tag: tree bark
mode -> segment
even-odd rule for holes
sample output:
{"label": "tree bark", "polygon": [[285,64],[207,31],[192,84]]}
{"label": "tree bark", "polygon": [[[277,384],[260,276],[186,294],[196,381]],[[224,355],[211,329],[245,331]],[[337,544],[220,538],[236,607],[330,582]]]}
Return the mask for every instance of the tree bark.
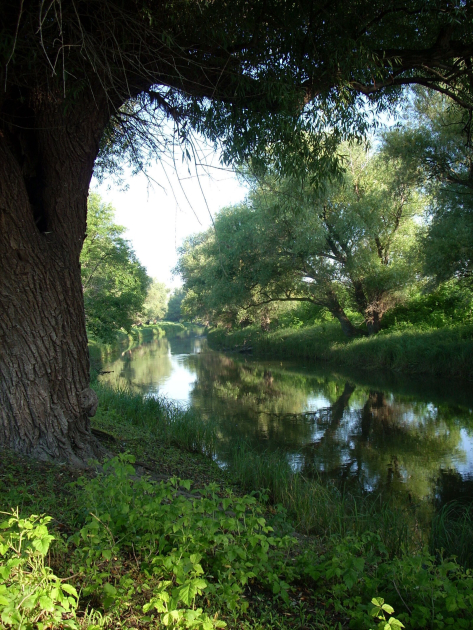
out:
{"label": "tree bark", "polygon": [[374,307],[373,307],[367,311],[365,320],[368,331],[368,336],[376,335],[381,329],[381,322],[382,314]]}
{"label": "tree bark", "polygon": [[328,303],[327,307],[330,312],[340,323],[343,332],[346,337],[351,338],[359,335],[358,331],[353,325],[349,319],[335,294],[329,294],[328,297]]}
{"label": "tree bark", "polygon": [[62,105],[50,99],[46,104],[42,103],[28,113],[35,121],[27,130],[0,133],[0,445],[39,459],[62,461],[83,467],[89,458],[99,456],[103,451],[91,435],[89,417],[95,413],[98,398],[89,387],[89,365],[79,258],[86,228],[87,194],[103,122],[96,106],[83,103],[65,117]]}

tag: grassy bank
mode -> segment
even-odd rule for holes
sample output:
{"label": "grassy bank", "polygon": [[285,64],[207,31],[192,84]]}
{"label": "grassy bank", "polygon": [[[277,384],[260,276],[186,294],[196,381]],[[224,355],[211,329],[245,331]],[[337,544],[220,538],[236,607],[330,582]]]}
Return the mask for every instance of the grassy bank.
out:
{"label": "grassy bank", "polygon": [[330,322],[324,324],[297,328],[282,328],[264,334],[260,328],[255,326],[232,332],[227,332],[222,329],[215,329],[208,334],[209,342],[213,348],[243,352],[248,348],[252,349],[253,354],[278,358],[295,358],[313,361],[325,361],[333,364],[365,369],[389,369],[418,374],[441,375],[469,379],[473,379],[473,326],[458,326],[427,330],[408,329],[394,332],[385,332],[373,337],[362,337],[351,340],[344,338],[338,324]]}
{"label": "grassy bank", "polygon": [[[3,512],[19,508],[4,519],[0,537],[0,611],[3,627],[16,628],[183,628],[296,629],[320,628],[330,630],[376,627],[372,612],[391,618],[389,607],[382,612],[382,599],[394,607],[396,616],[407,628],[473,628],[473,578],[460,564],[437,551],[439,542],[451,552],[451,538],[464,540],[462,562],[470,563],[471,514],[463,509],[460,519],[452,507],[437,516],[432,533],[419,531],[419,522],[414,509],[397,510],[379,498],[356,496],[316,480],[308,481],[293,473],[281,455],[257,456],[240,445],[235,449],[230,469],[224,472],[210,459],[218,435],[213,424],[164,400],[151,399],[95,385],[100,400],[99,413],[93,421],[94,432],[114,458],[100,468],[82,473],[64,467],[24,460],[4,451],[0,461],[0,499]],[[45,513],[53,518],[48,522],[29,515]],[[294,536],[294,529],[310,534]]]}

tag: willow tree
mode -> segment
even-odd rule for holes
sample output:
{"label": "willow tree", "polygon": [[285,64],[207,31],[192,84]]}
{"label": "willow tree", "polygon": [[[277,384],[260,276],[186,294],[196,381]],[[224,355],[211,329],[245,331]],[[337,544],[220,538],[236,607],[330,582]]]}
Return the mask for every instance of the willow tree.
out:
{"label": "willow tree", "polygon": [[417,241],[419,221],[425,211],[426,199],[417,190],[418,175],[415,169],[407,169],[401,158],[388,160],[382,147],[373,156],[362,146],[340,146],[339,151],[344,155],[345,171],[343,175],[314,185],[291,178],[279,178],[269,173],[262,179],[252,179],[253,186],[246,203],[220,211],[215,220],[215,228],[186,240],[181,250],[177,270],[183,278],[186,295],[184,306],[190,314],[213,322],[222,321],[223,314],[249,313],[275,302],[306,302],[328,310],[339,322],[344,333],[350,337],[360,333],[347,316],[347,307],[361,315],[365,325],[361,330],[373,334],[379,332],[383,315],[398,302],[410,285],[418,279]]}
{"label": "willow tree", "polygon": [[406,116],[405,124],[387,137],[387,149],[393,158],[401,156],[407,167],[418,169],[424,189],[429,191],[431,199],[430,220],[424,245],[425,273],[439,283],[453,278],[473,285],[473,196],[473,149],[472,136],[473,132],[471,112],[441,94],[417,88]]}
{"label": "willow tree", "polygon": [[[281,165],[298,166],[284,157],[304,154],[303,142],[310,143],[313,155],[330,157],[331,144],[340,134],[355,133],[363,126],[364,110],[355,109],[360,94],[369,95],[379,103],[390,104],[401,85],[418,82],[447,93],[470,105],[471,56],[473,52],[470,4],[419,0],[404,0],[389,6],[382,0],[360,0],[353,2],[251,0],[3,0],[0,18],[0,345],[0,444],[39,458],[53,458],[80,464],[99,451],[89,431],[89,420],[98,402],[88,383],[88,360],[79,257],[86,234],[87,193],[94,166],[119,168],[121,159],[132,159],[136,168],[142,168],[151,154],[163,152],[173,139],[185,143],[192,128],[222,142],[224,159],[263,155],[268,143]],[[163,136],[166,118],[174,124],[175,135]],[[331,124],[333,134],[323,135]]]}

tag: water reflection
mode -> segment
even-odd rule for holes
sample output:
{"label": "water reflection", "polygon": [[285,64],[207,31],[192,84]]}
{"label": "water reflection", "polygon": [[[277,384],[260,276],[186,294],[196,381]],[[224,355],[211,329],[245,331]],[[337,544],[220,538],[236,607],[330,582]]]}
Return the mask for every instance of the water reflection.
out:
{"label": "water reflection", "polygon": [[230,446],[242,438],[253,448],[279,449],[285,452],[293,465],[305,475],[320,474],[375,491],[389,489],[393,496],[406,497],[412,502],[430,499],[439,504],[456,497],[473,497],[473,397],[469,388],[421,381],[417,385],[411,377],[408,381],[383,375],[335,374],[322,370],[277,362],[260,362],[206,350],[205,338],[163,339],[128,350],[104,369],[111,372],[101,377],[119,388],[125,386],[148,395],[164,395],[198,408],[203,416],[217,418],[220,428],[218,460],[226,461]]}

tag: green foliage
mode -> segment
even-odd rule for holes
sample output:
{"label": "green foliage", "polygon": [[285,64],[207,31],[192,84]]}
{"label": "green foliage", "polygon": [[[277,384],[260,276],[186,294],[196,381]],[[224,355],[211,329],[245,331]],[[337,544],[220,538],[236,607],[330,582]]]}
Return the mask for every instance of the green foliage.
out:
{"label": "green foliage", "polygon": [[181,309],[182,303],[185,297],[185,291],[182,289],[174,289],[171,294],[169,298],[165,319],[173,322],[177,322],[181,320],[183,316]]}
{"label": "green foliage", "polygon": [[167,310],[169,290],[164,283],[159,282],[155,279],[152,279],[147,291],[146,298],[143,304],[142,315],[145,320],[150,320],[154,321],[163,319],[164,316]]}
{"label": "green foliage", "polygon": [[388,313],[383,321],[383,328],[389,332],[413,329],[418,331],[423,330],[434,329],[464,324],[473,323],[473,295],[470,289],[460,284],[456,281],[451,281],[442,284],[430,292],[419,293],[408,300],[403,304],[397,306]]}
{"label": "green foliage", "polygon": [[12,510],[9,518],[0,524],[0,616],[3,627],[24,630],[49,628],[53,626],[74,629],[78,628],[75,615],[78,602],[78,593],[74,587],[56,576],[45,562],[49,547],[54,538],[48,531],[47,525],[53,520],[49,517],[33,515],[27,518],[20,518],[18,509]]}
{"label": "green foliage", "polygon": [[[60,111],[83,116],[84,104],[89,102],[88,86],[99,83],[104,93],[103,103],[94,102],[107,116],[108,97],[114,99],[96,170],[99,175],[103,168],[117,171],[126,159],[136,171],[145,167],[156,154],[172,148],[172,135],[188,155],[192,149],[192,129],[207,136],[211,142],[221,141],[225,161],[253,159],[260,168],[269,159],[287,172],[299,172],[309,156],[312,170],[334,168],[334,148],[342,137],[360,137],[368,127],[370,115],[390,108],[403,97],[402,86],[416,81],[447,93],[469,108],[472,101],[469,73],[471,38],[469,6],[462,3],[449,5],[430,3],[425,7],[412,0],[406,0],[388,10],[382,0],[364,0],[344,5],[305,1],[294,5],[274,1],[249,5],[244,0],[236,0],[231,4],[214,2],[201,5],[185,2],[171,3],[164,16],[159,5],[111,3],[91,15],[70,8],[59,15],[51,14],[47,25],[36,26],[36,5],[22,7],[20,25],[16,4],[10,0],[2,15],[0,53],[1,81],[8,97],[2,113],[10,124],[22,101],[17,92],[25,83],[47,96],[61,92]],[[65,47],[69,51],[61,72],[54,64]],[[115,36],[105,40],[100,35],[111,25]],[[132,53],[133,64],[115,63]],[[140,90],[129,90],[134,82]]]}
{"label": "green foliage", "polygon": [[[95,477],[83,477],[69,489],[78,508],[75,522],[67,521],[73,532],[67,546],[63,542],[49,553],[52,536],[46,527],[51,524],[48,517],[21,518],[15,511],[0,528],[0,614],[9,615],[18,602],[18,589],[34,595],[24,601],[23,620],[0,621],[7,628],[80,628],[149,627],[192,628],[209,630],[227,625],[251,630],[318,626],[329,630],[373,628],[373,620],[378,619],[377,629],[447,630],[451,628],[473,629],[473,574],[440,550],[447,536],[456,537],[460,529],[452,529],[454,520],[460,523],[456,505],[442,515],[430,545],[435,553],[428,553],[415,538],[420,523],[386,503],[351,496],[316,480],[291,482],[290,468],[277,453],[259,458],[252,456],[239,466],[241,484],[252,490],[265,486],[275,501],[286,493],[286,508],[260,505],[254,496],[264,497],[264,492],[239,497],[213,483],[195,491],[190,482],[175,478],[159,483],[138,475],[131,456],[126,454],[105,462]],[[300,537],[301,544],[279,532],[293,531],[291,519],[300,507],[317,520],[316,537]],[[142,399],[126,406],[121,393],[114,422],[125,421],[129,416],[137,419],[147,403]],[[305,504],[292,498],[305,491]],[[465,547],[472,545],[465,523]],[[135,437],[142,440],[145,434],[135,430]],[[59,489],[56,498],[59,504],[64,499]],[[151,408],[149,432],[145,440],[151,440]],[[302,530],[303,520],[293,519]],[[60,507],[48,502],[55,513]],[[52,557],[55,572],[47,564]]]}
{"label": "green foliage", "polygon": [[81,255],[81,268],[87,329],[100,339],[107,342],[114,341],[117,330],[122,328],[129,331],[137,313],[142,310],[150,280],[145,269],[139,262],[129,244],[122,236],[125,229],[113,223],[114,211],[110,204],[105,204],[97,194],[91,193],[89,197],[88,210],[88,233],[84,243]]}
{"label": "green foliage", "polygon": [[276,310],[273,316],[275,326],[284,328],[295,329],[311,325],[315,325],[332,320],[330,313],[326,308],[307,302],[302,302],[293,304],[284,304],[284,309],[280,308]]}
{"label": "green foliage", "polygon": [[444,505],[433,518],[429,541],[429,548],[432,555],[438,554],[440,549],[445,556],[455,556],[460,565],[473,569],[473,550],[471,546],[473,538],[473,506],[454,501]]}
{"label": "green foliage", "polygon": [[[473,576],[470,570],[465,570],[453,559],[440,558],[438,562],[425,551],[413,555],[405,553],[391,559],[378,534],[372,532],[357,536],[349,536],[336,540],[328,553],[320,556],[316,561],[310,552],[301,556],[299,562],[301,569],[318,584],[323,584],[337,611],[350,617],[350,627],[357,629],[371,627],[373,616],[381,616],[380,629],[405,626],[414,630],[441,630],[451,627],[469,629],[473,627]],[[378,593],[370,607],[363,603],[366,593]],[[398,611],[397,618],[390,617],[386,620],[385,612],[390,615],[394,612],[393,606]],[[385,600],[392,602],[393,607],[384,604]]]}
{"label": "green foliage", "polygon": [[141,394],[122,389],[118,391],[100,383],[93,383],[99,399],[99,406],[96,417],[98,423],[104,419],[109,423],[116,423],[129,425],[145,431],[154,438],[158,438],[162,444],[175,445],[190,452],[200,453],[210,456],[214,456],[217,433],[217,425],[210,420],[205,420],[192,408],[184,409],[172,401],[155,397],[145,397]]}
{"label": "green foliage", "polygon": [[296,357],[314,361],[323,361],[365,369],[391,369],[414,373],[438,374],[467,378],[473,373],[473,327],[467,324],[435,329],[424,330],[422,326],[401,326],[392,332],[388,329],[373,337],[366,337],[349,340],[343,337],[339,327],[331,322],[324,324],[301,328],[297,330],[279,329],[262,334],[260,330],[253,328],[228,333],[223,329],[212,330],[208,335],[209,342],[216,347],[230,347],[241,344],[246,340],[256,355],[286,358]]}
{"label": "green foliage", "polygon": [[238,320],[239,308],[252,315],[252,309],[267,308],[268,303],[282,301],[305,301],[328,311],[339,320],[345,333],[351,337],[357,333],[344,311],[350,308],[358,313],[371,333],[378,332],[383,314],[395,304],[415,278],[417,263],[416,237],[420,227],[415,219],[423,213],[423,200],[416,190],[416,181],[400,159],[387,161],[382,150],[372,156],[362,147],[344,145],[338,148],[346,162],[346,173],[338,179],[325,179],[322,186],[313,184],[310,180],[282,179],[273,174],[253,181],[253,190],[247,202],[237,207],[221,210],[215,221],[215,229],[188,239],[181,250],[181,256],[177,269],[182,275],[186,292],[184,307],[189,313],[214,323],[233,324]]}
{"label": "green foliage", "polygon": [[410,106],[405,114],[404,124],[386,138],[386,146],[389,156],[397,158],[402,155],[407,168],[416,173],[424,188],[430,194],[430,219],[426,236],[423,242],[425,261],[425,272],[439,282],[455,278],[464,278],[470,281],[473,271],[473,252],[471,235],[473,230],[473,209],[471,192],[473,185],[471,129],[471,116],[468,110],[443,95],[421,88],[416,88]]}
{"label": "green foliage", "polygon": [[392,593],[390,601],[396,604],[397,609],[404,608],[405,612],[398,614],[412,629],[428,627],[439,630],[449,626],[461,628],[473,628],[473,611],[473,577],[470,570],[465,570],[453,559],[441,558],[439,562],[425,552],[419,556],[399,558],[380,569],[380,576],[385,590],[389,581],[400,589],[397,597]]}
{"label": "green foliage", "polygon": [[378,630],[391,630],[391,628],[404,628],[405,626],[397,619],[391,616],[387,619],[385,614],[391,615],[394,613],[394,609],[389,605],[385,603],[383,598],[373,598],[371,602],[374,606],[370,612],[371,615],[379,620],[378,626]]}
{"label": "green foliage", "polygon": [[[392,509],[385,505],[376,497],[358,494],[338,488],[335,484],[316,478],[307,478],[303,475],[294,473],[284,455],[279,451],[258,453],[247,448],[243,443],[232,449],[230,464],[231,473],[245,491],[259,490],[276,505],[282,506],[292,520],[297,531],[322,538],[336,535],[342,537],[353,534],[361,535],[366,532],[378,532],[391,558],[401,552],[411,523],[409,515],[402,510]],[[411,542],[414,546],[417,542],[412,538]]]}
{"label": "green foliage", "polygon": [[191,325],[185,325],[179,322],[171,320],[172,321],[163,321],[159,323],[159,328],[163,330],[167,338],[175,336],[181,337],[182,336],[186,336],[192,333],[197,330],[201,333],[202,328],[195,327]]}
{"label": "green foliage", "polygon": [[[118,582],[112,577],[126,554],[133,554],[148,578],[146,602],[142,610],[153,618],[157,611],[164,625],[208,629],[225,625],[204,612],[198,604],[202,594],[215,597],[230,610],[244,611],[249,607],[243,596],[248,582],[258,581],[286,601],[288,586],[284,578],[291,572],[287,564],[287,551],[294,540],[274,536],[254,498],[222,494],[215,484],[196,492],[191,491],[191,483],[173,478],[168,482],[157,483],[145,478],[135,479],[132,456],[122,455],[104,464],[103,473],[91,480],[83,478],[77,482],[82,491],[84,505],[90,514],[82,528],[73,538],[77,546],[76,559],[85,578],[81,593],[100,597],[105,607],[121,604],[134,595],[135,587],[125,576]],[[103,569],[104,559],[108,564],[108,571]]]}

